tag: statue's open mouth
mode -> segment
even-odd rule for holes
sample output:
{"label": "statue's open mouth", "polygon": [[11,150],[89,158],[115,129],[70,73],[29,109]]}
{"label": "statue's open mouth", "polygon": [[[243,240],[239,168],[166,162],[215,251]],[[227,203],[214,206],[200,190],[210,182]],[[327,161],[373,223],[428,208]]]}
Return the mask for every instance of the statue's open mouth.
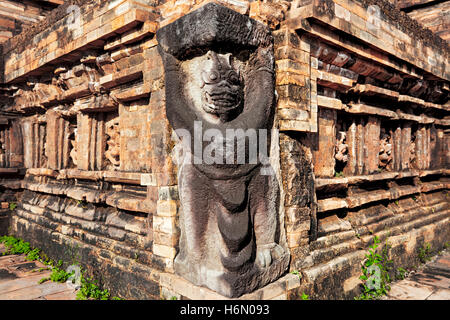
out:
{"label": "statue's open mouth", "polygon": [[239,94],[224,90],[218,90],[210,93],[206,91],[204,95],[206,104],[204,105],[205,111],[216,114],[221,114],[226,113],[238,107],[240,102]]}

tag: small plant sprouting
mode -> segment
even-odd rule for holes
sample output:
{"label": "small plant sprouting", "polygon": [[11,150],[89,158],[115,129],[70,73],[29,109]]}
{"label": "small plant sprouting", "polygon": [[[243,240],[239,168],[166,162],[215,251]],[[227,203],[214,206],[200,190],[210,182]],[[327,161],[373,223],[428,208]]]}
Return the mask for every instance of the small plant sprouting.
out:
{"label": "small plant sprouting", "polygon": [[56,266],[52,268],[52,273],[50,277],[53,282],[58,282],[62,283],[66,282],[71,275],[73,275],[73,272],[69,273],[68,273],[63,269],[61,269],[62,265],[63,264],[61,260],[59,260]]}
{"label": "small plant sprouting", "polygon": [[396,274],[396,278],[397,280],[401,280],[405,279],[407,271],[405,269],[400,267],[395,271],[397,271]]}
{"label": "small plant sprouting", "polygon": [[17,239],[11,236],[3,236],[1,237],[0,238],[0,243],[4,243],[7,250],[2,254],[5,255],[24,254],[28,254],[31,250],[32,251],[30,244],[20,239]]}
{"label": "small plant sprouting", "polygon": [[298,270],[294,270],[290,272],[292,273],[291,274],[295,275],[299,277],[299,279],[302,279],[302,275]]}
{"label": "small plant sprouting", "polygon": [[425,263],[430,260],[431,260],[432,252],[431,244],[430,243],[426,243],[422,248],[419,248],[418,253],[418,257],[420,261],[420,262]]}
{"label": "small plant sprouting", "polygon": [[110,298],[110,294],[107,289],[101,290],[99,286],[98,287],[98,282],[91,277],[89,278],[85,277],[85,271],[83,270],[81,274],[81,286],[77,294],[77,300],[107,300]]}
{"label": "small plant sprouting", "polygon": [[39,259],[40,257],[40,249],[36,248],[28,252],[26,259],[26,260],[30,261],[34,261]]}
{"label": "small plant sprouting", "polygon": [[395,200],[394,203],[398,206],[399,205],[399,201],[397,200]]}
{"label": "small plant sprouting", "polygon": [[52,261],[51,265],[50,263],[52,272],[50,276],[51,277],[47,277],[40,279],[38,283],[40,284],[46,281],[50,280],[54,282],[65,283],[68,279],[73,273],[68,273],[63,269],[61,268],[63,264],[62,260],[59,260],[57,264],[55,265]]}
{"label": "small plant sprouting", "polygon": [[369,248],[369,252],[365,255],[366,259],[361,269],[363,274],[359,277],[363,282],[363,291],[360,296],[355,297],[355,300],[368,300],[377,299],[381,296],[387,294],[391,287],[387,284],[391,281],[389,274],[390,266],[393,262],[389,258],[388,253],[391,246],[387,241],[381,251],[381,254],[376,252],[380,242],[379,238],[375,236],[372,244]]}
{"label": "small plant sprouting", "polygon": [[84,200],[76,200],[77,206],[82,207],[84,209],[86,209],[88,204],[89,203]]}
{"label": "small plant sprouting", "polygon": [[301,300],[310,300],[309,295],[308,295],[304,293],[302,293],[301,298]]}
{"label": "small plant sprouting", "polygon": [[45,282],[50,280],[50,277],[43,277],[45,278],[41,278],[38,282],[38,284],[41,284]]}
{"label": "small plant sprouting", "polygon": [[10,203],[9,204],[9,210],[12,211],[17,207],[17,204],[13,202],[12,202]]}
{"label": "small plant sprouting", "polygon": [[344,177],[344,173],[341,171],[339,172],[335,172],[335,177],[338,178]]}
{"label": "small plant sprouting", "polygon": [[78,244],[76,245],[66,244],[67,246],[64,252],[65,253],[66,261],[70,261],[71,266],[72,265],[77,264],[80,259],[79,245]]}
{"label": "small plant sprouting", "polygon": [[32,270],[31,272],[41,272],[46,271],[51,269],[47,267],[43,267],[41,268]]}
{"label": "small plant sprouting", "polygon": [[172,300],[178,300],[176,296],[173,296],[169,299]]}

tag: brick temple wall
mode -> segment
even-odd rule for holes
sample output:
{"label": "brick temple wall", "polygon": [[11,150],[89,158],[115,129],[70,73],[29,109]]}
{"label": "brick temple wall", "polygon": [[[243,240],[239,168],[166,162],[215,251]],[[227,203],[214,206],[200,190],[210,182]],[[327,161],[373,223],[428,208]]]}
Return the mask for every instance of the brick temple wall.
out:
{"label": "brick temple wall", "polygon": [[422,25],[429,29],[434,33],[446,41],[450,41],[450,21],[449,17],[450,11],[450,4],[448,1],[438,0],[392,0],[393,4],[408,14],[408,16],[415,20]]}
{"label": "brick temple wall", "polygon": [[65,2],[62,0],[42,0],[44,1],[28,0],[19,1],[15,0],[2,0],[0,3],[0,43],[4,42],[12,37],[21,33],[23,29],[32,25],[38,23],[44,19],[46,14]]}
{"label": "brick temple wall", "polygon": [[[351,298],[358,293],[360,265],[374,234],[392,244],[391,254],[397,266],[410,266],[417,262],[417,250],[427,241],[437,250],[449,240],[450,228],[448,191],[450,154],[449,51],[445,41],[420,29],[412,32],[412,20],[394,21],[394,13],[385,11],[389,6],[372,7],[381,1],[308,0],[257,2],[217,0],[217,2],[268,25],[274,36],[277,100],[275,126],[280,131],[274,159],[282,187],[282,212],[291,259],[289,271],[300,271],[303,280],[289,273],[272,284],[245,297],[296,299],[305,291],[313,298]],[[79,261],[115,295],[139,299],[177,296],[188,298],[222,298],[210,290],[197,288],[174,274],[173,262],[178,250],[179,231],[178,222],[180,204],[177,185],[177,167],[173,152],[172,130],[165,115],[164,71],[154,35],[158,29],[210,1],[169,1],[125,0],[115,1],[67,1],[51,13],[41,24],[5,42],[3,46],[4,67],[3,83],[0,87],[0,186],[15,197],[18,206],[11,214],[12,231],[56,258]],[[78,5],[79,11],[66,10],[71,4]]]}

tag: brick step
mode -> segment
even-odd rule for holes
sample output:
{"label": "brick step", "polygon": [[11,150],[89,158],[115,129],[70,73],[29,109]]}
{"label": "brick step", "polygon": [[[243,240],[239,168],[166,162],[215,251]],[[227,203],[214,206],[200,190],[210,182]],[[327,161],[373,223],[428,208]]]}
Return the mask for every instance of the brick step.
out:
{"label": "brick step", "polygon": [[[363,215],[360,217],[353,217],[349,218],[349,220],[353,228],[357,228],[362,226],[366,226],[383,220],[391,217],[396,214],[395,213],[387,208],[382,212],[376,215],[368,215],[370,216]],[[416,209],[413,210],[417,210],[417,207]]]}
{"label": "brick step", "polygon": [[[404,208],[402,203],[402,212],[399,214],[388,210],[393,208],[386,208],[387,211],[380,214],[378,210],[373,210],[369,211],[362,217],[352,217],[348,219],[355,230],[326,234],[310,244],[312,250],[322,249],[351,239],[357,234],[362,235],[369,233],[369,230],[376,229],[387,225],[395,221],[401,221],[405,222],[413,220],[417,216],[423,217],[425,213],[427,215],[437,212],[444,211],[448,206],[448,202],[438,202],[431,206],[427,207],[417,207],[417,203],[411,200],[415,208],[404,213]],[[382,222],[383,220],[390,219],[388,218],[394,218],[383,223]]]}
{"label": "brick step", "polygon": [[[301,270],[302,276],[302,281],[309,283],[320,283],[324,281],[332,288],[337,287],[342,289],[342,285],[340,279],[334,275],[339,275],[339,272],[345,269],[348,276],[361,274],[361,262],[364,258],[365,250],[358,250],[356,251],[347,253],[317,265]],[[336,282],[340,284],[335,286],[330,283]]]}
{"label": "brick step", "polygon": [[[415,228],[419,228],[438,221],[443,220],[450,215],[450,209],[437,214],[422,216],[409,222],[401,223],[390,226],[388,222],[392,223],[401,220],[400,217],[396,216],[385,220],[381,223],[363,227],[354,231],[343,232],[339,234],[335,234],[320,238],[311,244],[312,251],[306,260],[310,261],[314,264],[318,264],[325,263],[335,258],[346,254],[359,248],[366,248],[376,233],[382,231],[382,237],[391,236],[396,236],[409,231]],[[359,233],[361,240],[356,237],[357,232],[362,232],[364,233]],[[418,215],[416,214],[411,214],[412,218]],[[370,227],[374,230],[368,228]]]}
{"label": "brick step", "polygon": [[393,211],[397,214],[399,214],[413,210],[418,208],[418,203],[411,198],[403,198],[405,199],[400,199],[398,200],[398,204],[396,204],[396,201],[391,202],[389,208],[389,209]]}
{"label": "brick step", "polygon": [[127,238],[132,246],[147,242],[146,237],[148,231],[146,225],[141,223],[141,221],[130,221],[124,218],[125,213],[108,215],[106,222],[96,221],[91,221],[78,218],[63,213],[59,213],[49,210],[38,210],[28,211],[20,206],[16,209],[19,215],[24,215],[31,214],[38,218],[45,219],[42,221],[47,223],[48,227],[56,227],[60,223],[78,228],[101,235],[110,236],[113,234],[113,238],[117,238],[117,240]]}
{"label": "brick step", "polygon": [[53,195],[65,195],[76,200],[85,201],[92,203],[105,203],[116,208],[125,210],[146,213],[151,211],[151,203],[147,202],[145,197],[136,196],[136,195],[129,192],[120,192],[97,190],[81,187],[76,187],[69,185],[58,185],[49,183],[43,184],[23,181],[22,186],[24,188],[33,191]]}
{"label": "brick step", "polygon": [[385,226],[380,226],[369,235],[360,236],[364,243],[370,243],[375,235],[376,235],[382,240],[388,237],[401,235],[410,231],[414,229],[419,229],[422,227],[448,219],[450,215],[450,210],[445,210],[447,211],[441,213],[425,216],[406,223],[397,225],[390,228],[386,228]]}
{"label": "brick step", "polygon": [[361,241],[354,236],[353,240],[346,241],[332,246],[327,248],[319,249],[312,251],[309,255],[314,265],[316,265],[330,261],[338,257],[363,248],[363,245]]}
{"label": "brick step", "polygon": [[313,250],[317,250],[322,249],[333,246],[340,243],[353,239],[355,239],[356,232],[353,230],[349,231],[346,231],[332,234],[323,236],[310,243],[310,249]]}
{"label": "brick step", "polygon": [[[328,260],[324,259],[320,264],[309,266],[301,269],[302,277],[302,281],[309,283],[320,283],[324,281],[331,287],[336,287],[328,282],[343,282],[343,278],[339,280],[340,273],[345,271],[345,277],[346,281],[344,283],[337,286],[345,291],[351,290],[353,288],[345,288],[346,284],[358,285],[361,272],[361,263],[364,259],[367,252],[367,245],[372,242],[363,240],[364,244],[363,249],[345,253],[343,249],[341,253]],[[388,236],[392,236],[393,240],[404,235],[412,236],[418,239],[430,229],[430,223],[435,222],[437,228],[448,223],[449,212],[446,213],[435,217],[430,221],[429,217],[421,219],[404,227],[397,235],[392,235],[391,230],[387,230],[376,234],[383,242]],[[405,245],[405,240],[400,241],[391,241],[394,247]],[[406,234],[410,229],[416,228],[415,232]],[[303,260],[310,260],[311,255]],[[371,241],[374,235],[369,236]]]}
{"label": "brick step", "polygon": [[395,214],[395,217],[404,217],[404,220],[407,221],[411,220],[413,216],[420,214],[422,215],[440,211],[441,210],[445,210],[448,202],[438,202],[431,206],[421,206],[417,203],[411,199],[410,201],[414,204],[406,210],[404,206],[404,202],[400,203],[400,207],[391,205],[390,207],[385,209],[389,211],[385,214],[381,214],[376,215],[376,210],[369,211],[368,214],[362,217],[354,216],[354,214],[351,218],[351,223],[353,227],[367,227],[371,225],[375,225],[383,220],[393,217]]}
{"label": "brick step", "polygon": [[[79,258],[82,265],[100,265],[107,266],[115,269],[119,268],[126,274],[132,273],[140,275],[144,278],[156,281],[159,271],[163,268],[161,259],[150,253],[147,253],[147,259],[145,262],[139,254],[144,252],[134,251],[139,255],[135,256],[133,252],[130,257],[126,257],[123,253],[119,255],[118,247],[109,239],[102,237],[91,237],[87,233],[82,236],[73,237],[45,227],[36,223],[32,225],[36,235],[39,234],[39,238],[35,240],[27,238],[28,236],[33,238],[33,235],[27,235],[25,240],[33,244],[34,240],[38,242],[45,253],[51,257],[56,254],[57,259],[68,258],[61,256],[61,251],[55,249],[61,246],[76,248],[80,254]],[[30,221],[16,216],[14,218],[15,231],[20,237],[24,234],[30,225]],[[42,243],[42,239],[47,239],[43,242]]]}
{"label": "brick step", "polygon": [[100,226],[95,230],[87,231],[75,225],[62,224],[54,222],[47,218],[34,215],[21,210],[17,210],[17,215],[13,217],[13,221],[17,218],[25,221],[33,223],[47,230],[56,232],[103,249],[114,255],[118,255],[130,259],[136,260],[142,263],[147,264],[151,263],[152,255],[151,251],[153,242],[151,240],[139,239],[131,233],[124,232],[116,228]]}
{"label": "brick step", "polygon": [[437,203],[445,201],[445,202],[448,201],[445,196],[444,192],[438,191],[439,192],[435,192],[427,194],[423,194],[422,193],[421,198],[425,204],[429,206]]}
{"label": "brick step", "polygon": [[[412,211],[400,215],[396,215],[377,222],[360,227],[356,229],[356,232],[361,235],[364,235],[372,232],[373,233],[387,228],[391,228],[408,223],[413,222],[418,219],[420,219],[424,217],[433,216],[437,214],[436,210],[433,214],[432,210],[421,210],[421,207],[416,210]],[[448,210],[442,212],[445,214]]]}

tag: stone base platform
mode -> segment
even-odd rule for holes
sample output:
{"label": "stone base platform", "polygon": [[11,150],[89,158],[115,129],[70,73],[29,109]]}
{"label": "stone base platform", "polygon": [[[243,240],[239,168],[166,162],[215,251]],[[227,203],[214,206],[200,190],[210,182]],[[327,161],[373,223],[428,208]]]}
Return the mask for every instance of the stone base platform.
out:
{"label": "stone base platform", "polygon": [[164,273],[160,275],[161,295],[163,299],[173,299],[174,297],[180,300],[190,299],[191,300],[287,300],[287,291],[300,287],[300,276],[292,274],[287,274],[275,281],[251,293],[240,296],[242,297],[232,299],[217,293],[205,287],[197,286],[175,274]]}

